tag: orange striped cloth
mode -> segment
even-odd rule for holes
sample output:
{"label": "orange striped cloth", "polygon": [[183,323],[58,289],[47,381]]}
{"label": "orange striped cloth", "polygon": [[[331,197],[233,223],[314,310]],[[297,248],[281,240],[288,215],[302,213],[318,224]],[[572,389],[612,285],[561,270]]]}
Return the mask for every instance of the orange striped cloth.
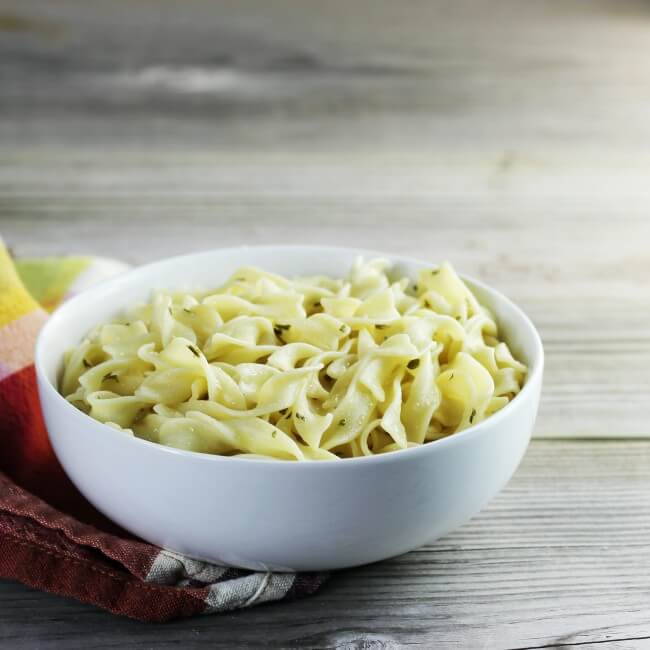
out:
{"label": "orange striped cloth", "polygon": [[18,580],[29,586],[91,603],[114,613],[146,621],[163,621],[180,617],[231,610],[273,600],[286,600],[315,592],[328,576],[324,574],[278,574],[231,569],[188,558],[133,538],[104,518],[78,493],[61,468],[50,445],[40,411],[33,362],[35,337],[52,309],[73,292],[127,268],[118,262],[94,258],[61,258],[22,260],[14,263],[0,239],[0,578]]}
{"label": "orange striped cloth", "polygon": [[86,518],[96,519],[94,512],[71,485],[55,458],[47,436],[40,412],[33,365],[34,344],[38,333],[51,310],[67,297],[97,281],[125,270],[126,266],[116,261],[84,257],[24,259],[14,263],[0,239],[0,469],[22,486],[36,494],[47,496],[50,503],[59,507],[69,508],[72,503]]}

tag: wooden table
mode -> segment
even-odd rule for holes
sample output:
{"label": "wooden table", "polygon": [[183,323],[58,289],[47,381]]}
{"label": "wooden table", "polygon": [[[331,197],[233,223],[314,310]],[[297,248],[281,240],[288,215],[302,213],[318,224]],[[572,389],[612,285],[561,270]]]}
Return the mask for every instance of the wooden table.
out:
{"label": "wooden table", "polygon": [[519,471],[506,490],[466,526],[435,544],[387,562],[335,575],[319,594],[303,601],[153,627],[118,619],[92,608],[9,583],[0,583],[0,646],[9,648],[214,646],[495,648],[588,647],[600,648],[650,648],[650,427],[648,423],[650,370],[650,8],[646,3],[618,0],[547,2],[350,2],[121,0],[110,2],[0,0],[0,232],[18,255],[93,253],[139,263],[175,253],[243,243],[316,242],[362,246],[437,260],[446,259],[508,293],[535,319],[548,350],[545,389],[534,441]]}

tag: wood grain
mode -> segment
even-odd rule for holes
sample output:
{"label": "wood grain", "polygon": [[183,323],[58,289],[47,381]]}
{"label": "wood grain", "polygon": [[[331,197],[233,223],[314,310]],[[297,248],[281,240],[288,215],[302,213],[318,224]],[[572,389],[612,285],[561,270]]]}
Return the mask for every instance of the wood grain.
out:
{"label": "wood grain", "polygon": [[641,0],[436,2],[229,0],[122,0],[91,4],[76,0],[0,0],[0,232],[19,255],[86,253],[118,257],[137,264],[165,256],[218,246],[276,242],[346,244],[452,262],[463,272],[480,277],[513,297],[539,325],[547,353],[545,387],[536,433],[540,437],[586,438],[580,442],[536,441],[512,484],[487,510],[454,535],[403,558],[335,576],[329,587],[313,599],[155,628],[119,620],[90,608],[6,583],[0,584],[0,645],[11,647],[190,647],[203,643],[222,646],[508,648],[570,647],[608,649],[650,647],[649,491],[650,442],[622,440],[650,435],[647,414],[650,379],[650,155],[649,4]]}
{"label": "wood grain", "polygon": [[316,596],[291,604],[266,605],[246,611],[161,625],[144,625],[114,617],[84,605],[35,592],[14,584],[0,583],[0,646],[16,648],[55,648],[64,640],[65,648],[107,647],[163,648],[180,646],[190,648],[205,644],[227,648],[265,647],[354,648],[537,648],[580,647],[589,642],[601,649],[649,647],[650,637],[650,441],[534,441],[513,481],[484,511],[459,530],[436,543],[393,560],[334,575],[326,588]]}
{"label": "wood grain", "polygon": [[498,2],[499,6],[413,2],[406,11],[384,4],[376,19],[368,22],[371,6],[289,2],[221,4],[196,0],[180,8],[169,2],[105,3],[89,10],[77,1],[46,2],[2,0],[10,27],[0,40],[0,230],[19,255],[82,252],[116,256],[134,263],[209,247],[286,241],[357,245],[434,260],[445,259],[505,291],[528,311],[540,328],[548,354],[545,388],[536,435],[567,437],[648,436],[647,391],[650,381],[649,217],[650,68],[640,62],[647,35],[640,22],[650,12],[642,3],[531,3]]}

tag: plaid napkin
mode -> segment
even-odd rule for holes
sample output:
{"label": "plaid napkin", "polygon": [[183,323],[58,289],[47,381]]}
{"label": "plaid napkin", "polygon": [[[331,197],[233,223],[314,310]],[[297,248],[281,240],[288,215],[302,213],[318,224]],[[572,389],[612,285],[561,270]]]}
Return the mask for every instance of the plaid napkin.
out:
{"label": "plaid napkin", "polygon": [[38,402],[33,363],[33,349],[36,336],[50,311],[65,298],[99,280],[124,270],[126,265],[111,260],[71,257],[12,261],[0,239],[0,578],[14,579],[32,587],[78,599],[115,613],[145,621],[162,621],[199,614],[225,611],[270,601],[294,598],[315,592],[328,576],[324,574],[279,574],[232,569],[188,558],[135,539],[104,518],[78,493],[57,462],[46,434]]}

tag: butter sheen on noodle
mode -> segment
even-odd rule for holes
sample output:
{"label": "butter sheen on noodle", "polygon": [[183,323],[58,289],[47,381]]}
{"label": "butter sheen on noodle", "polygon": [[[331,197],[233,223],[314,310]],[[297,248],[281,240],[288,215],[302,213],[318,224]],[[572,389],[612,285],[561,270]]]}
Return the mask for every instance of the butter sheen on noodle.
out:
{"label": "butter sheen on noodle", "polygon": [[66,353],[60,391],[71,403],[95,419],[134,436],[176,448],[212,454],[292,460],[326,460],[379,454],[421,445],[472,426],[505,406],[521,390],[527,370],[500,339],[494,316],[475,297],[449,264],[420,271],[416,279],[394,277],[388,260],[357,260],[344,278],[317,276],[290,279],[252,267],[239,268],[223,286],[206,292],[155,291],[149,303],[135,306],[115,321],[96,327],[78,346]]}

